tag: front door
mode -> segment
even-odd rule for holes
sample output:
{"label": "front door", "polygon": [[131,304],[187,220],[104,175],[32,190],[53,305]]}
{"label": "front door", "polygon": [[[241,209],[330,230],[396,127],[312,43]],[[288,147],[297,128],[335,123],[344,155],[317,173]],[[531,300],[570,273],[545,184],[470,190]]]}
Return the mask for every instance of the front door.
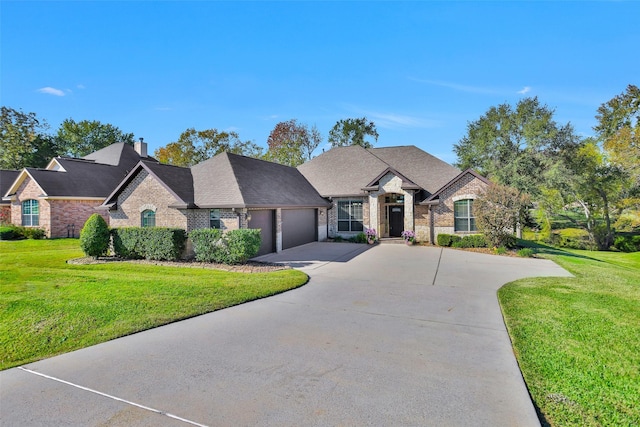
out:
{"label": "front door", "polygon": [[404,206],[388,206],[389,214],[389,233],[390,237],[401,237],[401,234],[404,229]]}

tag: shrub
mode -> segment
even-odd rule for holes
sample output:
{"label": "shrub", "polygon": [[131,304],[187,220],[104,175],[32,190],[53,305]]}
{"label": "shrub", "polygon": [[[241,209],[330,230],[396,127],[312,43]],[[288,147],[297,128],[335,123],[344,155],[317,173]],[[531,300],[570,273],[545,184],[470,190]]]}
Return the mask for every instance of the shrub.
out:
{"label": "shrub", "polygon": [[494,253],[498,255],[501,255],[506,254],[507,250],[507,248],[503,246],[499,246],[501,247],[494,248]]}
{"label": "shrub", "polygon": [[464,237],[464,239],[468,240],[470,246],[468,247],[477,248],[486,248],[488,245],[486,238],[482,235],[480,234],[476,234],[474,235],[469,235]]}
{"label": "shrub", "polygon": [[152,260],[178,260],[184,248],[186,240],[186,234],[184,230],[176,228],[152,227],[147,228],[137,227],[111,229],[111,233],[113,237],[113,246],[115,254],[120,257],[130,259],[137,259],[144,258]]}
{"label": "shrub", "polygon": [[110,234],[108,226],[103,217],[98,214],[92,214],[85,223],[80,233],[80,247],[86,255],[96,258],[107,253],[110,240]]}
{"label": "shrub", "polygon": [[19,230],[21,234],[24,238],[38,240],[46,238],[46,234],[45,230],[41,228],[25,227],[19,227]]}
{"label": "shrub", "polygon": [[0,240],[15,240],[21,238],[22,236],[18,231],[16,227],[8,226],[3,226],[1,227],[0,228]]}
{"label": "shrub", "polygon": [[531,248],[522,248],[517,251],[517,255],[521,257],[531,257],[534,255],[535,251]]}
{"label": "shrub", "polygon": [[367,243],[367,235],[363,232],[359,232],[354,238],[354,242],[357,243]]}
{"label": "shrub", "polygon": [[192,242],[196,260],[200,262],[222,262],[220,261],[224,256],[224,243],[222,239],[222,231],[219,229],[198,229],[190,232],[189,236]]}
{"label": "shrub", "polygon": [[223,237],[223,241],[226,248],[224,262],[228,264],[236,264],[243,263],[257,254],[260,248],[261,242],[261,235],[259,229],[238,229],[227,232]]}
{"label": "shrub", "polygon": [[437,242],[438,246],[448,247],[452,245],[452,239],[453,235],[447,234],[438,234],[437,237]]}
{"label": "shrub", "polygon": [[111,230],[111,233],[113,241],[113,249],[116,256],[127,259],[139,259],[144,258],[144,240],[142,228],[138,227],[127,227],[125,228],[115,228]]}
{"label": "shrub", "polygon": [[186,233],[183,229],[173,228],[152,227],[143,229],[146,236],[144,247],[144,258],[151,260],[178,260],[184,250],[186,241]]}
{"label": "shrub", "polygon": [[617,235],[614,242],[614,247],[623,252],[635,252],[640,251],[640,235]]}

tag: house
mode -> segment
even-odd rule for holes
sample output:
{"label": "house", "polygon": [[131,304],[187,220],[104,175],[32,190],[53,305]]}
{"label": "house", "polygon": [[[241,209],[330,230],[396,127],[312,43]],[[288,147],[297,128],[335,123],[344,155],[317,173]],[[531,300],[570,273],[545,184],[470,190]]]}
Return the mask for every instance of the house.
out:
{"label": "house", "polygon": [[297,169],[279,164],[229,153],[222,153],[190,168],[166,165],[151,161],[140,161],[106,198],[102,207],[107,210],[111,227],[150,226],[179,227],[189,231],[199,228],[218,228],[224,230],[247,228],[261,229],[262,243],[259,254],[264,254],[319,240],[326,240],[326,219],[329,202],[321,197]]}
{"label": "house", "polygon": [[[5,172],[2,173],[2,203],[10,206],[12,224],[30,227],[38,227],[44,229],[47,237],[77,237],[84,223],[91,214],[98,212],[96,209],[121,181],[132,168],[143,158],[147,158],[146,145],[142,139],[133,146],[123,143],[113,144],[82,158],[57,157],[52,159],[45,169],[33,168],[26,168],[15,175],[5,190]],[[108,215],[103,213],[104,218],[108,221]]]}
{"label": "house", "polygon": [[438,233],[459,234],[476,232],[472,207],[473,201],[488,184],[487,180],[472,170],[462,171],[414,146],[406,146],[366,149],[360,146],[334,148],[297,167],[322,197],[328,198],[332,205],[328,217],[328,237],[349,237],[368,228],[375,228],[381,238],[400,237],[404,230],[414,231],[419,242],[435,242]]}
{"label": "house", "polygon": [[360,146],[333,148],[297,168],[229,153],[223,153],[189,168],[166,165],[150,160],[140,160],[106,198],[101,208],[108,212],[111,227],[148,226],[178,227],[189,231],[200,228],[218,228],[224,230],[243,228],[261,228],[262,244],[259,255],[337,236],[351,237],[369,228],[377,228],[381,237],[399,237],[404,230],[414,230],[419,241],[434,242],[438,233],[474,233],[473,201],[488,184],[487,180],[472,170],[462,171],[413,146],[364,149]]}

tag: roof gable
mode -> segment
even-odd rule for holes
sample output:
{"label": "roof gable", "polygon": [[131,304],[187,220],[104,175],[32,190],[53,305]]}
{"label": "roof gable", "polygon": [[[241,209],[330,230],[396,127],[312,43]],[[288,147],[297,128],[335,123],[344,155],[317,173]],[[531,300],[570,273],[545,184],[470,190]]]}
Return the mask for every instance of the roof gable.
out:
{"label": "roof gable", "polygon": [[450,181],[444,185],[430,196],[419,204],[432,204],[437,201],[442,193],[447,189],[459,181],[465,176],[469,174],[485,183],[485,184],[490,185],[491,183],[489,180],[472,169],[467,169],[455,177]]}
{"label": "roof gable", "polygon": [[190,171],[188,168],[162,164],[155,162],[140,161],[135,166],[110,194],[106,198],[102,206],[107,207],[113,207],[117,202],[117,198],[121,193],[134,179],[142,170],[146,171],[151,177],[159,182],[176,200],[174,207],[193,208],[193,182]]}

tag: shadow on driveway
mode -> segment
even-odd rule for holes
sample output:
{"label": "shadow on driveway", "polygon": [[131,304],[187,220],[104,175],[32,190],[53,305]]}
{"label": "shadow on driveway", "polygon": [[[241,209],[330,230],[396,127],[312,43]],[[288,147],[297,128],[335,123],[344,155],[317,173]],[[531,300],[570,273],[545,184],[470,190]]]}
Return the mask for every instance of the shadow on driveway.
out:
{"label": "shadow on driveway", "polygon": [[313,242],[307,244],[285,250],[279,253],[273,253],[257,257],[252,259],[253,261],[283,264],[298,269],[313,268],[317,268],[327,263],[332,262],[346,263],[361,254],[374,247],[366,244],[327,242]]}

